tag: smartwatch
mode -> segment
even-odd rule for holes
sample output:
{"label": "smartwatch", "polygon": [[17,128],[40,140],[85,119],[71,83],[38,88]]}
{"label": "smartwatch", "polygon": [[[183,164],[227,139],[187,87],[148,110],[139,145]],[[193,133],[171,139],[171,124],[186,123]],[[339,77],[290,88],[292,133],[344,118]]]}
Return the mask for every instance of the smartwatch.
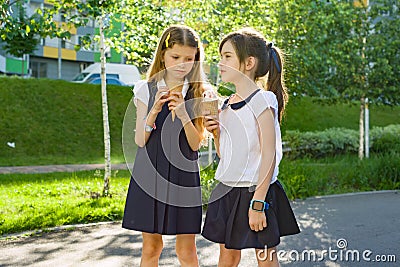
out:
{"label": "smartwatch", "polygon": [[153,126],[150,126],[146,124],[145,125],[145,132],[151,132],[156,129],[156,127],[154,123]]}
{"label": "smartwatch", "polygon": [[267,202],[259,200],[254,200],[254,199],[250,201],[250,209],[259,212],[263,212],[269,208],[269,204]]}

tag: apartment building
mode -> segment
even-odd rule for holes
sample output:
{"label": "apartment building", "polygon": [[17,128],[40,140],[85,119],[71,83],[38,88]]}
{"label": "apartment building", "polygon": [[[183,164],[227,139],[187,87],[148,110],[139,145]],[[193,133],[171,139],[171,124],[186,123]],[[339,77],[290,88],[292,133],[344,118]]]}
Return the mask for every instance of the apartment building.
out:
{"label": "apartment building", "polygon": [[[92,20],[84,27],[70,28],[71,38],[68,40],[62,40],[58,38],[49,38],[41,39],[39,44],[33,54],[27,55],[23,58],[16,58],[6,53],[2,48],[1,42],[0,45],[0,74],[13,75],[21,75],[23,63],[24,65],[24,75],[31,77],[70,80],[83,69],[87,66],[95,62],[100,62],[100,54],[98,45],[94,44],[88,49],[74,50],[75,46],[80,44],[81,37],[88,34],[93,36],[99,32],[97,23]],[[28,15],[32,13],[39,8],[44,8],[50,5],[49,1],[43,0],[28,0],[25,5],[25,9]],[[118,63],[124,63],[124,57],[112,49],[106,49],[107,62]],[[66,27],[65,18],[59,15],[54,19],[61,27]],[[113,23],[113,28],[111,33],[122,31],[122,25],[118,23]]]}

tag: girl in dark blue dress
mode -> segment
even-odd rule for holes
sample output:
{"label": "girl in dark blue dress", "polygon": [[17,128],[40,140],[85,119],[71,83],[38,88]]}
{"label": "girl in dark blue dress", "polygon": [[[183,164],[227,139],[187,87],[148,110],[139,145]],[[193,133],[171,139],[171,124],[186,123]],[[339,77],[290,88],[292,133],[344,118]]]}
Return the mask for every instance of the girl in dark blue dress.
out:
{"label": "girl in dark blue dress", "polygon": [[201,64],[203,53],[199,37],[191,28],[183,26],[172,26],[164,31],[159,41],[154,60],[149,70],[147,80],[138,82],[134,89],[135,96],[134,101],[137,108],[135,141],[138,146],[127,197],[122,227],[142,232],[143,242],[141,266],[157,266],[163,246],[162,235],[176,235],[176,253],[182,266],[198,266],[198,262],[195,243],[195,234],[200,233],[202,215],[200,181],[198,162],[198,152],[203,136],[204,129],[202,116],[198,116],[199,102],[204,92],[203,81],[204,77]]}

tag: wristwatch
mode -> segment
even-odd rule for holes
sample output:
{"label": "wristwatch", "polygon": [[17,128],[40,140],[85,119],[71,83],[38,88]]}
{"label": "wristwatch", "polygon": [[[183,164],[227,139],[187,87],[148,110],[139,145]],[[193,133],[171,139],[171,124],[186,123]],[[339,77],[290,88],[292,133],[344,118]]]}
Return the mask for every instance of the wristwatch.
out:
{"label": "wristwatch", "polygon": [[150,126],[146,124],[145,125],[145,132],[151,132],[156,129],[156,125],[154,123],[153,126]]}
{"label": "wristwatch", "polygon": [[250,209],[258,212],[262,212],[269,209],[269,204],[267,202],[259,200],[254,200],[253,198],[250,203]]}

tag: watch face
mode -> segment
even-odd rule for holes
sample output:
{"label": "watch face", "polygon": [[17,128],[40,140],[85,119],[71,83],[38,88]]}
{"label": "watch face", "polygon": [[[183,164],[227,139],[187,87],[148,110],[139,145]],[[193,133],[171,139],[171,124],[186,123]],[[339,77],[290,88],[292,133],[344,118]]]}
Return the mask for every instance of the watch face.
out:
{"label": "watch face", "polygon": [[252,208],[253,210],[262,211],[264,210],[264,203],[259,201],[253,201],[252,206]]}
{"label": "watch face", "polygon": [[151,126],[147,125],[145,127],[145,131],[148,132],[152,132],[153,130],[153,128]]}

